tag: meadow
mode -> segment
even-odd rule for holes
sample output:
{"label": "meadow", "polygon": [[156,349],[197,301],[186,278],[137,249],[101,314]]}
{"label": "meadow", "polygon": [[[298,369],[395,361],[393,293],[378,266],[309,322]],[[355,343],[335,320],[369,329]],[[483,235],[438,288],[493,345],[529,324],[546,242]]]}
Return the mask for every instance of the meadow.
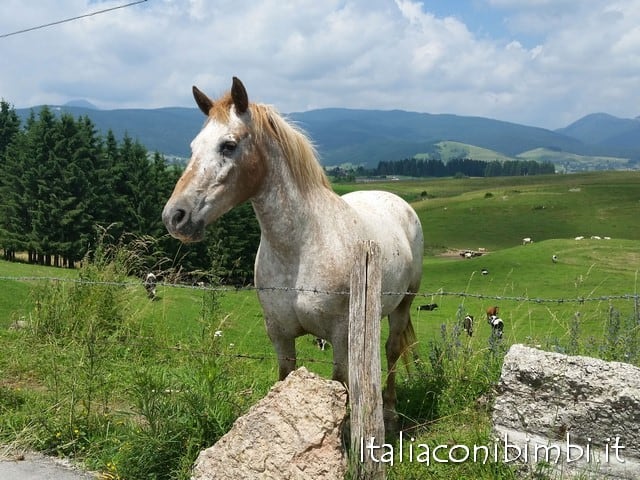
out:
{"label": "meadow", "polygon": [[[254,289],[159,285],[157,301],[148,300],[140,280],[127,276],[135,251],[105,249],[76,271],[0,261],[0,443],[72,457],[109,478],[188,478],[189,467],[200,448],[210,445],[246,410],[267,392],[277,377],[277,365]],[[515,342],[551,350],[640,364],[640,345],[638,301],[640,174],[633,172],[601,172],[588,174],[522,177],[419,180],[335,185],[339,194],[359,188],[391,190],[412,202],[423,223],[426,240],[422,286],[414,304],[438,303],[438,310],[413,312],[419,358],[410,376],[401,373],[398,408],[406,434],[428,444],[486,444],[490,442],[490,406],[505,351]],[[515,467],[498,463],[421,465],[399,461],[386,472],[389,479],[518,479]],[[326,377],[331,373],[331,350],[319,351],[309,336],[298,339],[299,364]],[[490,305],[498,305],[505,324],[504,338],[498,342],[492,338],[483,314]],[[476,317],[475,335],[468,338],[460,328],[465,313]],[[459,249],[487,250],[481,257],[462,259]],[[530,478],[557,478],[546,472],[529,472]],[[522,246],[522,237],[533,237],[534,243]]]}

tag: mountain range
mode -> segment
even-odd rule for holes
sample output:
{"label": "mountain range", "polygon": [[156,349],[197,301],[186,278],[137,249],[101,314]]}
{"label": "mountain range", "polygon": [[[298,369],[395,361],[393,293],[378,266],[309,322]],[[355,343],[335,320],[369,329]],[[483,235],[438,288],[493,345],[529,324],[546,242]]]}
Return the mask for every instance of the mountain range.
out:
{"label": "mountain range", "polygon": [[[456,142],[458,155],[473,155],[478,147],[495,155],[496,159],[522,158],[552,161],[568,170],[616,168],[640,168],[640,118],[625,119],[602,113],[590,114],[563,128],[551,130],[481,117],[422,113],[397,110],[384,111],[337,108],[328,108],[292,113],[285,115],[305,130],[316,145],[322,164],[327,166],[347,164],[375,167],[381,161],[397,160],[417,156],[441,156],[444,142]],[[126,133],[143,144],[151,151],[158,151],[170,157],[190,157],[189,144],[203,125],[204,117],[198,109],[175,107],[148,109],[99,110],[87,102],[80,100],[63,106],[50,106],[54,112],[67,112],[75,116],[88,116],[94,123],[98,131],[105,134],[110,128],[119,139]],[[25,120],[32,110],[38,112],[39,106],[31,109],[15,109],[19,116]],[[582,158],[588,167],[580,168]]]}

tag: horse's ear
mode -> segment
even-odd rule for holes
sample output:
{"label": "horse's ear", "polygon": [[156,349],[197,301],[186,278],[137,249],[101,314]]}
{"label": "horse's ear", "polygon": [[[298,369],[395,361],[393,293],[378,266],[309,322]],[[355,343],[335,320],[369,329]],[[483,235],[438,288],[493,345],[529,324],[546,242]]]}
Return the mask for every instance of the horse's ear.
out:
{"label": "horse's ear", "polygon": [[213,104],[212,100],[195,86],[193,86],[192,89],[194,98],[198,106],[203,113],[208,116],[211,108]]}
{"label": "horse's ear", "polygon": [[245,88],[241,81],[237,77],[233,77],[231,92],[232,99],[235,106],[236,112],[239,116],[247,111],[249,104],[248,96]]}

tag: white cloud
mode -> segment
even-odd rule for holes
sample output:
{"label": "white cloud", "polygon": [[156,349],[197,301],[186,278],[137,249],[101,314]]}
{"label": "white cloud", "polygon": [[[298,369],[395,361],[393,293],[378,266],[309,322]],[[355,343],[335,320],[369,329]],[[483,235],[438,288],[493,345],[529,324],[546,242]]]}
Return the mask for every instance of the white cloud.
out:
{"label": "white cloud", "polygon": [[[464,21],[463,2],[451,2],[451,13],[432,13],[428,2],[371,0],[296,0],[285,2],[278,0],[149,0],[143,4],[36,31],[0,39],[0,96],[18,106],[62,103],[75,98],[85,98],[103,108],[193,105],[189,88],[194,83],[214,97],[228,88],[233,74],[244,80],[251,98],[276,105],[283,113],[330,106],[361,108],[404,109],[427,112],[478,115],[555,128],[597,110],[623,116],[638,116],[640,63],[640,0],[587,0],[476,0],[509,28],[508,39],[503,32],[492,35],[489,23],[479,37]],[[3,0],[0,34],[126,3],[121,1],[62,0],[58,2]]]}

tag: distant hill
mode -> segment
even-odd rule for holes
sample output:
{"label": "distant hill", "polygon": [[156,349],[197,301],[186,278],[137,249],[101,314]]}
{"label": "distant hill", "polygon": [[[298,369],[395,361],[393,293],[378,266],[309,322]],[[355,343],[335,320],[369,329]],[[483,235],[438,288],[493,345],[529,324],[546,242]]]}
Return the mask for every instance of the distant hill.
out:
{"label": "distant hill", "polygon": [[574,138],[544,129],[484,118],[443,114],[433,114],[399,111],[332,109],[322,109],[288,115],[311,134],[322,155],[323,163],[330,165],[344,162],[361,163],[371,166],[382,160],[400,159],[433,150],[433,145],[444,140],[460,142],[496,151],[509,156],[538,147],[548,147],[559,150],[574,151],[582,148],[582,142]]}
{"label": "distant hill", "polygon": [[[626,165],[626,158],[640,163],[640,121],[636,119],[622,119],[604,114],[589,115],[566,127],[555,131],[480,117],[421,113],[396,110],[388,111],[332,108],[291,113],[286,116],[307,131],[318,148],[323,165],[338,165],[346,163],[375,167],[380,162],[442,152],[442,142],[450,142],[449,148],[455,148],[456,143],[466,145],[470,155],[481,154],[487,158],[513,157],[538,149],[543,149],[547,158],[557,152],[566,161],[566,153],[593,158],[602,157],[616,158],[615,165]],[[119,139],[126,133],[139,141],[152,151],[159,151],[169,156],[189,157],[189,143],[202,127],[204,117],[197,108],[180,108],[100,110],[76,100],[72,105],[51,107],[54,112],[67,112],[75,116],[87,115],[101,132],[106,133],[110,128]],[[31,109],[16,109],[17,114],[25,120]]]}
{"label": "distant hill", "polygon": [[594,113],[584,117],[564,128],[556,130],[556,132],[577,139],[587,145],[603,147],[608,149],[613,152],[637,151],[640,147],[640,118],[630,119],[623,119],[604,113]]}
{"label": "distant hill", "polygon": [[[174,107],[155,109],[133,109],[99,110],[91,108],[72,106],[51,106],[52,111],[57,113],[66,112],[76,117],[81,116],[88,116],[94,123],[98,131],[105,134],[110,128],[120,140],[126,133],[133,138],[138,140],[151,151],[158,151],[168,155],[187,157],[191,156],[189,146],[191,141],[201,128],[205,119],[198,109]],[[32,109],[16,109],[16,113],[25,120]],[[34,107],[33,110],[37,112],[42,107]]]}
{"label": "distant hill", "polygon": [[88,101],[81,99],[77,100],[73,100],[68,102],[64,104],[64,107],[77,107],[90,109],[94,110],[98,110],[98,108],[94,105]]}

